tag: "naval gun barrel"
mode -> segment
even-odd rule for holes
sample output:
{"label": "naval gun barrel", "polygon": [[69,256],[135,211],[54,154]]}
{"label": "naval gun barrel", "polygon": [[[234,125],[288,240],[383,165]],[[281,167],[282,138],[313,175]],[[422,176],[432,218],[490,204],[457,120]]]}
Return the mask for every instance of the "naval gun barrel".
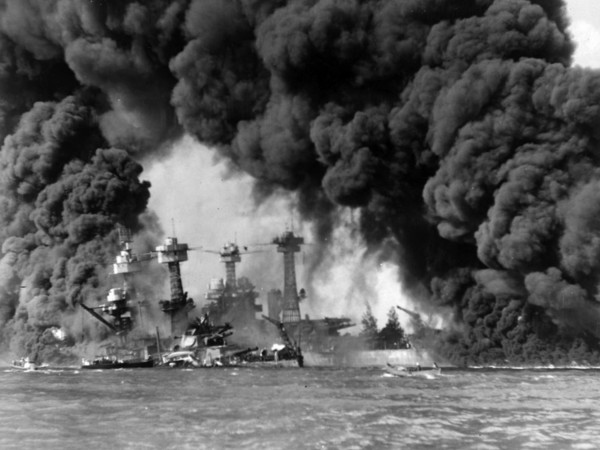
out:
{"label": "naval gun barrel", "polygon": [[342,317],[343,318],[333,318],[325,317],[323,320],[326,324],[329,330],[333,331],[337,331],[354,326],[354,324],[351,319]]}
{"label": "naval gun barrel", "polygon": [[253,347],[255,348],[249,348],[245,349],[235,352],[230,356],[234,357],[239,357],[243,356],[247,354],[258,350],[258,347]]}

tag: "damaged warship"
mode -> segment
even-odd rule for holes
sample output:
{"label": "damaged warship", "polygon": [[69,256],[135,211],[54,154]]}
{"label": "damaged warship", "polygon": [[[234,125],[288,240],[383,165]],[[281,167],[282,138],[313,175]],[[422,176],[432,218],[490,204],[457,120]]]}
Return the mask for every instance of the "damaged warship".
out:
{"label": "damaged warship", "polygon": [[[355,325],[349,318],[341,317],[336,318],[326,317],[322,319],[301,318],[299,302],[307,297],[304,289],[297,290],[295,264],[295,253],[299,252],[305,240],[290,230],[275,238],[272,243],[283,256],[284,285],[283,294],[278,290],[270,291],[268,299],[269,317],[276,322],[281,316],[281,322],[296,342],[302,341],[302,351],[305,367],[364,367],[385,366],[389,364],[400,366],[432,365],[434,361],[427,351],[416,345],[411,345],[405,348],[372,350],[367,348],[364,341],[359,336],[341,335],[340,331]],[[413,321],[421,317],[416,313],[404,309],[404,311],[410,314]]]}
{"label": "damaged warship", "polygon": [[[263,305],[256,303],[259,295],[250,281],[246,277],[236,278],[236,264],[241,262],[241,255],[252,252],[240,249],[236,243],[227,243],[218,251],[204,250],[209,253],[217,253],[225,267],[225,279],[211,279],[205,298],[207,303],[200,309],[200,317],[189,318],[190,312],[197,307],[182,286],[180,264],[188,259],[188,245],[181,243],[174,237],[169,237],[152,252],[139,255],[133,253],[128,233],[122,232],[121,244],[122,249],[112,266],[112,274],[122,278],[122,286],[110,289],[105,304],[94,307],[81,304],[83,308],[113,331],[121,345],[107,345],[105,355],[84,363],[84,368],[139,367],[165,366],[170,367],[204,367],[240,365],[330,367],[382,367],[387,364],[410,366],[419,364],[426,366],[433,364],[433,358],[417,344],[395,349],[369,349],[361,337],[339,333],[355,325],[348,317],[327,317],[320,319],[302,318],[299,304],[307,296],[304,289],[298,290],[296,280],[295,255],[304,243],[303,238],[287,230],[271,242],[283,256],[283,292],[275,288],[268,292],[266,304],[268,311],[263,315]],[[170,299],[159,301],[160,310],[166,318],[156,329],[155,335],[139,339],[127,338],[134,324],[141,321],[142,302],[138,298],[132,282],[133,275],[143,269],[145,263],[154,259],[167,266],[169,274]],[[422,322],[417,313],[398,307],[411,316],[415,330]]]}
{"label": "damaged warship", "polygon": [[[206,297],[207,303],[201,311],[219,322],[233,323],[235,330],[243,330],[238,335],[248,339],[264,336],[271,342],[278,337],[272,333],[278,332],[280,344],[276,344],[272,349],[281,348],[279,355],[284,355],[289,360],[297,359],[299,363],[309,367],[363,367],[384,366],[388,363],[396,365],[414,366],[418,364],[425,366],[433,364],[433,359],[420,345],[420,337],[429,331],[417,313],[398,307],[410,316],[415,333],[412,345],[406,348],[390,349],[369,349],[361,337],[341,334],[342,330],[355,326],[351,319],[344,317],[325,317],[321,319],[302,318],[300,311],[300,302],[306,298],[306,290],[297,288],[295,262],[295,253],[299,253],[305,240],[289,229],[266,245],[273,245],[283,257],[283,293],[279,288],[268,291],[266,302],[267,310],[259,319],[256,313],[263,313],[263,305],[257,304],[258,293],[246,277],[236,278],[236,264],[240,262],[242,254],[255,253],[244,248],[242,252],[236,243],[225,244],[220,251],[207,251],[219,255],[225,267],[225,279],[211,279]],[[264,349],[258,354],[252,351],[246,355],[246,360],[274,360],[274,353],[265,357],[264,340],[257,344]]]}
{"label": "damaged warship", "polygon": [[[239,289],[235,279],[235,254],[231,257],[224,256],[229,277],[221,295],[202,311],[202,317],[189,318],[189,314],[195,307],[194,302],[183,289],[180,264],[188,259],[188,245],[181,243],[174,237],[169,237],[152,252],[139,255],[132,253],[131,238],[127,230],[119,229],[120,242],[122,249],[112,266],[112,275],[121,278],[122,286],[110,289],[105,304],[91,307],[82,302],[81,307],[109,328],[114,334],[116,341],[105,346],[103,355],[90,359],[83,359],[81,368],[87,369],[134,368],[159,366],[172,367],[209,367],[248,364],[302,365],[301,353],[288,339],[284,345],[274,346],[270,352],[257,346],[242,348],[238,345],[228,343],[227,338],[233,334],[233,326],[227,321],[221,325],[213,323],[213,319],[225,318],[228,312],[245,305],[248,311],[259,311],[255,301],[257,294],[251,289],[245,288]],[[170,299],[159,301],[160,309],[167,319],[156,326],[155,336],[131,338],[130,333],[136,324],[142,322],[142,306],[144,302],[139,299],[132,280],[135,274],[143,269],[145,263],[154,259],[167,266],[169,274]],[[241,299],[241,303],[230,301],[232,296]],[[285,330],[278,331],[285,342]],[[213,288],[207,296],[216,294]],[[247,314],[242,318],[249,319],[251,315]],[[233,262],[233,270],[228,264]],[[239,319],[233,322],[239,325]]]}

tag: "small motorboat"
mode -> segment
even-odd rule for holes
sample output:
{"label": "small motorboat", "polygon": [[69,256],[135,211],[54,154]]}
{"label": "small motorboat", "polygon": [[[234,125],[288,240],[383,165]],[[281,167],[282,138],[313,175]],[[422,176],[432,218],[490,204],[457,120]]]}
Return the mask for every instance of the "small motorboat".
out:
{"label": "small motorboat", "polygon": [[433,367],[421,367],[419,363],[415,366],[395,366],[388,363],[385,368],[386,372],[390,374],[395,376],[410,377],[422,377],[427,378],[434,377],[441,374],[441,368],[435,362]]}
{"label": "small motorboat", "polygon": [[26,371],[32,371],[36,370],[40,367],[46,366],[44,365],[39,366],[32,361],[31,361],[29,357],[25,357],[18,360],[15,360],[11,361],[11,367],[15,369]]}

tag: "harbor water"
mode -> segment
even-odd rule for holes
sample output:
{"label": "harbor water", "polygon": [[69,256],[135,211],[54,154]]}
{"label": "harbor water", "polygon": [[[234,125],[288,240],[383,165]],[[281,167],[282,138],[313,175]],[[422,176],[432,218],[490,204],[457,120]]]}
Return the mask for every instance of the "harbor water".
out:
{"label": "harbor water", "polygon": [[20,372],[6,368],[0,370],[0,449],[339,449],[387,448],[394,449],[515,449],[594,449],[600,441],[600,370],[451,370],[432,377],[394,377],[379,369],[269,369],[265,368],[175,369],[142,369],[91,371],[60,369]]}

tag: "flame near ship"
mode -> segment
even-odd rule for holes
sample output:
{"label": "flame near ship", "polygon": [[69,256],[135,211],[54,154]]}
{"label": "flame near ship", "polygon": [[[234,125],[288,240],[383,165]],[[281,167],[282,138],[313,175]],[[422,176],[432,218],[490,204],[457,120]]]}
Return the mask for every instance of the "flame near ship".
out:
{"label": "flame near ship", "polygon": [[600,185],[599,167],[600,73],[570,66],[573,47],[562,0],[470,0],[462,2],[431,0],[340,2],[332,0],[254,2],[245,0],[167,1],[4,1],[0,3],[0,214],[0,322],[4,342],[16,352],[51,351],[56,327],[63,328],[77,341],[102,339],[104,330],[80,325],[78,304],[101,301],[110,286],[102,266],[119,250],[115,224],[121,223],[154,247],[159,242],[160,228],[147,206],[152,187],[142,179],[142,165],[165,155],[174,140],[185,133],[214,148],[233,170],[252,175],[257,203],[283,191],[293,192],[299,213],[312,227],[318,244],[309,275],[329,256],[342,208],[356,209],[357,231],[371,255],[397,263],[404,291],[424,309],[443,309],[451,326],[437,345],[455,361],[597,359],[599,347]]}

